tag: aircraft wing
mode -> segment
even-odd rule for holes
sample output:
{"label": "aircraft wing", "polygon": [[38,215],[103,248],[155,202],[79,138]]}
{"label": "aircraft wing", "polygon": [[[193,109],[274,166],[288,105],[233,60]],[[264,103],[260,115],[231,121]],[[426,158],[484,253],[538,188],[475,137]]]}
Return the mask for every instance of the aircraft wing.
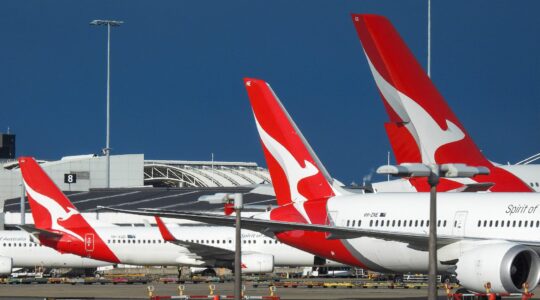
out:
{"label": "aircraft wing", "polygon": [[456,191],[463,192],[483,192],[488,191],[491,187],[495,186],[493,182],[481,182],[477,183],[472,183],[466,184],[461,188]]}
{"label": "aircraft wing", "polygon": [[[323,232],[327,233],[327,239],[348,239],[364,237],[369,237],[408,243],[411,248],[422,250],[427,250],[429,237],[427,231],[423,234],[384,231],[380,231],[371,229],[343,227],[338,226],[319,224],[310,224],[259,219],[251,217],[242,218],[242,228],[257,231],[267,235],[272,235],[276,233],[297,230],[301,230]],[[217,225],[235,227],[235,217],[231,216],[208,214],[192,212],[148,209],[136,210],[131,210],[103,207],[100,208],[118,212],[142,215],[192,220]],[[453,243],[463,239],[438,235],[437,239],[438,247]]]}
{"label": "aircraft wing", "polygon": [[164,240],[172,243],[178,245],[187,249],[199,259],[213,264],[213,262],[218,261],[233,261],[235,256],[234,251],[208,245],[182,240],[175,238],[173,234],[169,230],[159,216],[155,216],[156,221],[159,230]]}
{"label": "aircraft wing", "polygon": [[27,232],[30,236],[33,242],[41,245],[40,238],[44,238],[48,240],[58,240],[62,238],[63,234],[53,231],[52,231],[41,229],[36,228],[33,224],[27,224],[23,225],[15,225],[15,227]]}

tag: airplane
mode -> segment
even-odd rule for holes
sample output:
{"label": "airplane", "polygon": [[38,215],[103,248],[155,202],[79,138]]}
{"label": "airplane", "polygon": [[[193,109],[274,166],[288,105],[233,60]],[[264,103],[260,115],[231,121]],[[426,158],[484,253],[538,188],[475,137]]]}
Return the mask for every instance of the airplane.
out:
{"label": "airplane", "polygon": [[[282,242],[322,257],[348,265],[385,273],[427,273],[428,265],[429,193],[375,193],[359,194],[340,189],[333,184],[333,180],[318,158],[269,85],[264,80],[245,78],[245,84],[252,107],[264,154],[275,190],[278,206],[272,210],[241,219],[243,228],[261,232],[267,235],[273,235]],[[492,292],[501,293],[520,293],[524,291],[523,284],[528,283],[531,290],[536,287],[540,279],[540,240],[536,234],[540,227],[540,195],[536,193],[501,193],[441,193],[437,195],[438,217],[437,225],[438,237],[438,273],[447,276],[454,275],[464,288],[475,291],[483,291],[486,283],[491,282]],[[236,217],[190,212],[154,209],[132,210],[102,207],[111,211],[161,217],[186,219],[218,225],[234,226]],[[376,22],[382,26],[392,26],[384,17],[372,15],[354,15],[368,23]]]}
{"label": "airplane", "polygon": [[[523,192],[540,191],[540,164],[504,165],[491,162],[482,153],[443,97],[422,68],[395,28],[383,19],[370,19],[356,15],[353,20],[371,71],[390,121],[384,124],[397,163],[423,163],[427,164],[462,163],[470,165],[487,167],[490,171],[490,175],[480,175],[470,179],[442,179],[437,191],[480,191],[503,192]],[[408,178],[405,183],[401,181],[374,183],[372,188],[376,191],[429,191],[429,185],[425,178]]]}
{"label": "airplane", "polygon": [[[83,216],[48,176],[32,157],[20,157],[19,162],[38,238],[42,244],[59,251],[109,262],[136,265],[170,265],[202,267],[233,267],[235,245],[234,241],[235,229],[228,227],[178,225],[169,229],[158,219],[159,228],[149,227],[119,227]],[[313,255],[284,244],[257,232],[244,230],[241,235],[244,251],[242,257],[242,273],[263,273],[272,272],[275,266],[303,266],[342,265],[334,262],[329,262]],[[170,230],[169,239],[163,238],[162,233]]]}
{"label": "airplane", "polygon": [[111,265],[111,263],[96,260],[82,257],[75,255],[66,253],[62,253],[51,248],[43,246],[37,241],[33,239],[32,235],[22,230],[4,230],[0,232],[0,276],[8,276],[17,268],[31,268],[35,267],[56,268],[94,268]]}
{"label": "airplane", "polygon": [[[272,180],[279,206],[270,211],[242,219],[243,227],[269,234],[273,233],[282,242],[319,256],[346,264],[381,272],[412,272],[427,273],[428,263],[429,193],[396,193],[352,194],[335,186],[332,178],[320,161],[270,86],[262,80],[247,78],[244,80],[253,111],[264,154]],[[525,282],[534,290],[540,279],[540,240],[536,234],[540,226],[540,196],[536,193],[501,193],[442,193],[438,195],[438,270],[440,274],[455,275],[463,287],[475,291],[483,291],[485,283],[490,282],[493,292],[523,292]],[[235,217],[156,209],[130,210],[109,208],[114,211],[172,218],[182,218],[219,225],[234,226]],[[384,17],[373,15],[353,15],[353,22],[361,18],[364,26],[381,26],[392,28],[391,23]]]}

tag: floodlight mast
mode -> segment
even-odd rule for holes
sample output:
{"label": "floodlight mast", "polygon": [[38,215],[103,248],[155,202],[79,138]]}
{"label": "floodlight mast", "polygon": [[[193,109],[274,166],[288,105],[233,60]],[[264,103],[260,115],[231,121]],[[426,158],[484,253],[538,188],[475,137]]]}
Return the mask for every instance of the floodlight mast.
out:
{"label": "floodlight mast", "polygon": [[113,20],[94,20],[90,22],[90,25],[94,25],[98,26],[103,25],[107,26],[107,84],[106,123],[106,145],[103,151],[106,156],[106,187],[110,189],[110,37],[111,27],[117,27],[124,23],[123,21]]}
{"label": "floodlight mast", "polygon": [[233,202],[233,207],[235,211],[236,216],[235,235],[235,249],[234,272],[235,279],[234,282],[234,300],[240,300],[243,298],[242,291],[241,256],[242,258],[241,243],[241,212],[243,208],[243,194],[239,193],[230,194],[224,193],[217,193],[213,195],[206,195],[198,197],[198,201],[203,201],[216,204],[217,203],[224,203],[224,204]]}
{"label": "floodlight mast", "polygon": [[472,177],[478,175],[489,175],[489,169],[485,167],[474,167],[463,164],[430,164],[412,163],[414,164],[388,165],[382,166],[377,169],[377,174],[388,174],[401,177],[427,177],[430,186],[429,237],[429,242],[428,249],[429,253],[428,272],[428,300],[437,300],[437,266],[438,262],[437,255],[437,202],[436,204],[437,193],[436,189],[441,177],[457,178],[458,177]]}

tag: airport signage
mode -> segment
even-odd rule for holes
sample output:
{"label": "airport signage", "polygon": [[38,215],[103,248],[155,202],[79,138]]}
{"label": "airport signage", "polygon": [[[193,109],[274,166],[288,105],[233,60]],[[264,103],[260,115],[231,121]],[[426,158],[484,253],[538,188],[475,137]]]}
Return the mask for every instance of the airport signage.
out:
{"label": "airport signage", "polygon": [[72,184],[77,182],[77,174],[71,173],[67,174],[64,174],[64,183],[71,184]]}

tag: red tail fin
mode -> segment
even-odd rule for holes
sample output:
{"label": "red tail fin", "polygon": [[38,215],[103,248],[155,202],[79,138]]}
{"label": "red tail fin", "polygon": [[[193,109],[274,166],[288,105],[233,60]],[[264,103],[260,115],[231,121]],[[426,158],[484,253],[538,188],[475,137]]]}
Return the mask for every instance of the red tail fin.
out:
{"label": "red tail fin", "polygon": [[47,245],[62,252],[67,252],[82,256],[94,258],[111,262],[118,263],[119,260],[102,239],[75,207],[49,177],[33,158],[29,157],[19,158],[19,164],[36,228],[61,233],[63,237],[60,241],[48,241]]}
{"label": "red tail fin", "polygon": [[[373,15],[353,15],[353,21],[355,25],[376,83],[392,123],[401,124],[405,126],[415,140],[424,163],[453,163],[458,162],[473,165],[491,165],[482,154],[436,88],[392,25],[385,17]],[[399,163],[408,161],[399,161],[399,159],[408,159],[413,157],[398,158]]]}
{"label": "red tail fin", "polygon": [[87,226],[87,224],[74,206],[43,170],[33,158],[29,157],[23,157],[19,159],[19,163],[33,217],[36,228],[48,230],[56,230],[68,233],[82,240],[81,235],[70,230],[67,228]]}
{"label": "red tail fin", "polygon": [[[475,166],[484,166],[489,168],[492,173],[488,176],[477,176],[476,180],[484,182],[491,181],[496,184],[490,191],[531,191],[530,187],[515,176],[504,170],[495,166],[485,158],[422,68],[390,22],[385,17],[374,15],[352,15],[353,20],[373,75],[391,122],[385,125],[398,163],[411,162],[438,163],[463,163]],[[414,145],[408,144],[414,140]]]}
{"label": "red tail fin", "polygon": [[293,202],[302,202],[306,200],[331,197],[335,195],[332,185],[332,179],[327,172],[271,88],[266,82],[256,79],[246,78],[244,81],[251,104],[264,153],[276,194],[278,205],[283,205]]}

